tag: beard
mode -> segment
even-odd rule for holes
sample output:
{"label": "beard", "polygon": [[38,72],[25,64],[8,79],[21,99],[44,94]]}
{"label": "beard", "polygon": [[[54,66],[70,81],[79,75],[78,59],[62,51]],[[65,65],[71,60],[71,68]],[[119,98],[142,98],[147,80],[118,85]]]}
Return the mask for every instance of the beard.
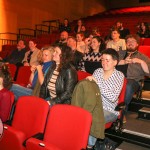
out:
{"label": "beard", "polygon": [[66,39],[65,38],[61,38],[60,41],[64,42]]}
{"label": "beard", "polygon": [[127,52],[133,52],[133,53],[138,50],[138,46],[134,48],[130,48],[132,47],[127,48]]}

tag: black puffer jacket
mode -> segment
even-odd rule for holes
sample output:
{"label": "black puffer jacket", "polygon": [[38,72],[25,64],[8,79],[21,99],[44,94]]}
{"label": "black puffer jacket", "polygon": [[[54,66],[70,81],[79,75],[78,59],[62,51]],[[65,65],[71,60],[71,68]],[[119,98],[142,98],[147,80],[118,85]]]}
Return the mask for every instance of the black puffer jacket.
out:
{"label": "black puffer jacket", "polygon": [[[77,73],[74,67],[70,65],[66,68],[62,68],[60,72],[56,81],[56,97],[52,99],[50,99],[50,102],[52,105],[57,104],[69,104],[71,103],[71,99],[74,88],[77,82]],[[44,98],[48,98],[50,95],[49,96],[49,91],[47,87],[48,84],[52,75],[54,70],[55,70],[56,66],[56,64],[54,63],[46,75],[43,83],[40,90],[40,97],[46,99]]]}

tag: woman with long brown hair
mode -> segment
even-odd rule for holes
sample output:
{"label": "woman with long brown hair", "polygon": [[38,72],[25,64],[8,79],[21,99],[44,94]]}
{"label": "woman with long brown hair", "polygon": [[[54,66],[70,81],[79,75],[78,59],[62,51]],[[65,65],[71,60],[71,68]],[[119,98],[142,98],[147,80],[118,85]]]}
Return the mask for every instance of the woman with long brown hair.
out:
{"label": "woman with long brown hair", "polygon": [[56,47],[55,45],[53,57],[54,63],[50,69],[49,70],[41,87],[40,93],[40,97],[48,100],[48,102],[50,105],[61,104],[70,104],[71,102],[71,96],[75,86],[77,82],[77,73],[75,69],[72,65],[73,57],[73,53],[70,47],[63,45],[59,46],[58,44]]}

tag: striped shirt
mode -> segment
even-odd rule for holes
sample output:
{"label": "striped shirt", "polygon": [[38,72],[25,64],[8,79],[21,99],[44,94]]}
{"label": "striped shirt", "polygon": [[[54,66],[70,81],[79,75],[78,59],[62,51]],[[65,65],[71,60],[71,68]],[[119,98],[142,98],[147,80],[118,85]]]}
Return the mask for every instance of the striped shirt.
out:
{"label": "striped shirt", "polygon": [[120,73],[122,72],[116,70],[115,68],[114,71],[110,77],[106,80],[104,80],[103,76],[104,72],[102,68],[100,68],[94,71],[96,72],[93,73],[93,77],[97,80],[97,83],[100,89],[102,100],[103,105],[103,109],[111,112],[118,116],[119,114],[119,112],[117,111],[115,111],[115,107],[117,106],[118,102],[118,98],[122,88],[123,87],[124,77],[123,73]]}
{"label": "striped shirt", "polygon": [[47,87],[49,91],[49,92],[51,98],[55,98],[56,96],[56,81],[58,77],[59,73],[57,70],[58,68],[58,66],[57,66],[53,73],[51,78],[50,79],[48,84]]}

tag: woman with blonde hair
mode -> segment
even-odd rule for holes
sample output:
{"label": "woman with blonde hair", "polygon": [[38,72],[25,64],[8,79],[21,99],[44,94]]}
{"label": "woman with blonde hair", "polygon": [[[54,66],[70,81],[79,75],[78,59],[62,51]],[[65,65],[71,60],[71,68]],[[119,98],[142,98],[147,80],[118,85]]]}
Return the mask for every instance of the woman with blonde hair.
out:
{"label": "woman with blonde hair", "polygon": [[42,62],[41,64],[36,66],[34,65],[31,66],[31,73],[28,86],[26,87],[21,86],[17,84],[13,84],[12,88],[11,86],[11,91],[15,94],[15,98],[17,99],[21,96],[28,95],[34,95],[38,96],[39,95],[39,91],[40,87],[42,84],[44,80],[44,76],[45,76],[49,68],[51,67],[52,63],[52,57],[53,55],[54,49],[51,45],[50,47],[44,47],[42,50]]}

